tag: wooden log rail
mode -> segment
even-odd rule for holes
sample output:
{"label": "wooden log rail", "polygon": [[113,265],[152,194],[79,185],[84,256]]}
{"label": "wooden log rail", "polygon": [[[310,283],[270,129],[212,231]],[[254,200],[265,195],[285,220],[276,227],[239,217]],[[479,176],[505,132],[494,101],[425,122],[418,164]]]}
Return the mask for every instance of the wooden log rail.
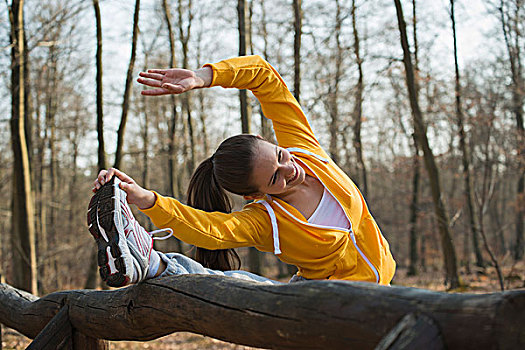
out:
{"label": "wooden log rail", "polygon": [[519,290],[487,294],[453,294],[402,287],[386,287],[368,283],[333,281],[312,281],[280,285],[265,285],[222,276],[196,275],[183,275],[150,280],[131,287],[108,291],[80,290],[57,292],[40,298],[0,283],[0,322],[32,338],[36,337],[54,316],[65,307],[71,327],[87,337],[97,339],[146,341],[179,331],[188,331],[234,343],[263,348],[294,349],[373,349],[379,344],[379,348],[406,348],[407,338],[402,334],[411,334],[413,345],[421,341],[417,336],[423,329],[431,329],[428,336],[443,345],[428,348],[469,349],[525,349],[525,290]]}

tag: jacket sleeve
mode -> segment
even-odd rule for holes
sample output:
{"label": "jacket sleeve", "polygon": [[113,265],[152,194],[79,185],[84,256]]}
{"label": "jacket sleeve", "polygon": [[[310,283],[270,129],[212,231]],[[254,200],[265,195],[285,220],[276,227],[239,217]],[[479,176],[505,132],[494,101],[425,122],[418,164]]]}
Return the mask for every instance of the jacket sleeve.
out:
{"label": "jacket sleeve", "polygon": [[219,212],[205,212],[183,204],[173,198],[165,197],[155,193],[157,198],[153,207],[141,211],[151,218],[154,225],[160,228],[171,228],[176,237],[187,243],[208,249],[223,249],[240,247],[253,246],[261,250],[269,250],[264,247],[269,245],[271,250],[271,241],[267,241],[271,234],[269,230],[271,225],[264,211],[252,205],[246,206],[243,210],[227,214]]}
{"label": "jacket sleeve", "polygon": [[314,134],[303,111],[294,97],[288,89],[285,83],[276,70],[267,62],[259,56],[244,56],[204,65],[211,67],[213,71],[213,78],[211,86],[219,86],[227,88],[250,89],[261,104],[264,115],[272,121],[278,144],[283,148],[298,147],[312,151],[320,155],[325,154]]}

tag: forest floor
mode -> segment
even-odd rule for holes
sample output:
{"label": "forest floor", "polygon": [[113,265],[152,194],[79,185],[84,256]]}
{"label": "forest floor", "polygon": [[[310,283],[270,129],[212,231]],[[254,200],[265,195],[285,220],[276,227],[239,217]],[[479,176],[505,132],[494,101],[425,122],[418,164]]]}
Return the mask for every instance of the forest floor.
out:
{"label": "forest floor", "polygon": [[[149,349],[177,349],[184,350],[205,349],[209,350],[226,349],[256,349],[249,347],[227,343],[207,337],[190,333],[180,332],[148,342],[110,342],[110,349],[128,350]],[[407,269],[399,266],[393,284],[439,291],[446,291],[447,287],[443,284],[443,273],[437,269],[430,269],[415,276],[407,276]],[[474,271],[474,267],[471,267],[471,273],[460,275],[465,287],[451,292],[472,293],[499,292],[500,288],[496,271],[493,267],[487,268],[483,273]],[[502,266],[502,274],[505,279],[504,285],[506,290],[512,289],[525,288],[525,262],[522,261],[512,266]],[[15,331],[2,326],[2,349],[24,349],[30,344],[31,340]]]}

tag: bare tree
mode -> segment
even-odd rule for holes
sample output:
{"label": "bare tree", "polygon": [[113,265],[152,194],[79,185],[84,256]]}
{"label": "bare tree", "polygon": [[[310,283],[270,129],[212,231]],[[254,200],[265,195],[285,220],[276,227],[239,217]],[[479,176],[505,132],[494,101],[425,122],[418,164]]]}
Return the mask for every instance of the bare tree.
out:
{"label": "bare tree", "polygon": [[[248,13],[246,0],[238,0],[237,6],[238,18],[239,46],[239,56],[243,56],[247,55],[247,48],[251,46],[251,34],[248,29],[249,18],[247,20]],[[241,89],[239,92],[240,106],[242,130],[242,133],[251,133],[251,107],[249,103],[246,89]]]}
{"label": "bare tree", "polygon": [[136,56],[137,40],[139,33],[139,22],[140,0],[136,0],[135,3],[133,23],[131,55],[128,67],[126,78],[123,101],[122,104],[122,110],[121,119],[117,134],[118,134],[117,143],[114,166],[116,168],[120,168],[122,157],[122,153],[124,142],[124,136],[128,113],[129,108],[132,85],[134,65]]}
{"label": "bare tree", "polygon": [[[199,117],[201,124],[201,137],[203,149],[203,153],[204,157],[207,157],[209,153],[208,131],[206,126],[207,122],[206,103],[205,94],[203,90],[199,90],[197,93],[197,99],[199,107]],[[202,22],[206,20],[206,16],[200,16],[200,29],[197,35],[197,44],[196,61],[201,62],[202,47],[204,32],[202,29]]]}
{"label": "bare tree", "polygon": [[[42,117],[41,108],[35,108],[35,136],[34,144],[36,148],[36,153],[33,159],[33,169],[35,181],[34,189],[35,195],[35,206],[36,246],[37,256],[43,252],[47,251],[47,223],[46,219],[47,215],[47,205],[44,201],[44,164],[45,146],[47,143],[47,133],[44,125],[44,132],[42,132]],[[36,87],[34,97],[36,106],[40,106],[42,102],[44,87],[44,74],[43,70],[38,69],[32,85]],[[43,264],[38,264],[38,285],[42,286],[42,279],[45,273]]]}
{"label": "bare tree", "polygon": [[[177,99],[174,95],[170,95],[171,107],[171,116],[168,129],[168,194],[171,196],[176,196],[179,192],[178,183],[175,176],[175,162],[177,150],[176,136],[176,131],[178,122]],[[164,16],[168,30],[168,35],[170,50],[170,67],[176,67],[177,65],[175,51],[175,40],[170,7],[167,0],[163,0],[162,5],[163,3]]]}
{"label": "bare tree", "polygon": [[103,72],[102,65],[102,30],[100,9],[99,4],[99,0],[93,0],[93,4],[95,13],[97,46],[96,55],[96,98],[97,120],[98,153],[98,170],[105,169],[106,167],[106,157],[104,139],[103,130],[104,132],[103,123],[103,95],[102,76]]}
{"label": "bare tree", "polygon": [[327,103],[330,117],[329,122],[329,128],[330,138],[329,149],[330,157],[337,163],[339,160],[339,154],[338,140],[340,123],[339,104],[340,83],[342,78],[343,70],[343,57],[344,49],[341,42],[341,33],[343,17],[342,7],[339,0],[335,0],[336,10],[334,28],[334,37],[336,45],[335,52],[335,71],[329,87]]}
{"label": "bare tree", "polygon": [[[262,36],[263,42],[263,55],[265,60],[269,60],[268,49],[268,41],[267,20],[265,2],[264,0],[260,0],[260,7],[261,15],[260,24],[261,26],[259,31]],[[269,121],[265,116],[260,105],[259,106],[260,119],[261,127],[261,134],[264,139],[270,140],[272,136],[272,132]],[[296,74],[300,77],[300,72]]]}
{"label": "bare tree", "polygon": [[358,80],[356,86],[354,108],[353,114],[354,120],[353,128],[354,138],[354,142],[353,142],[357,157],[357,164],[360,182],[359,180],[360,189],[366,197],[369,193],[366,166],[364,160],[361,137],[362,114],[363,96],[364,85],[363,68],[362,66],[363,62],[360,51],[360,39],[357,27],[356,12],[356,7],[355,0],[352,0],[351,14],[352,16],[352,26],[354,41],[354,45],[353,45],[358,71]]}
{"label": "bare tree", "polygon": [[[96,97],[97,123],[98,152],[97,165],[98,171],[106,168],[106,158],[104,138],[103,113],[103,95],[102,76],[103,72],[102,61],[102,29],[100,9],[99,4],[99,0],[93,0],[93,6],[95,14],[97,47],[96,54]],[[97,281],[97,272],[98,268],[97,263],[97,256],[96,249],[93,249],[93,252],[91,256],[91,261],[89,265],[88,272],[85,284],[85,288],[95,288]]]}
{"label": "bare tree", "polygon": [[35,293],[37,292],[34,211],[33,197],[31,187],[31,177],[29,165],[29,159],[24,127],[25,115],[24,90],[25,86],[24,65],[24,0],[13,0],[9,8],[11,55],[11,122],[10,120],[13,154],[14,158],[13,177],[14,186],[12,202],[12,229],[11,238],[13,253],[14,284],[19,288]]}
{"label": "bare tree", "polygon": [[[418,247],[418,237],[417,228],[419,192],[420,174],[420,151],[415,134],[411,134],[414,148],[414,152],[412,168],[412,192],[410,206],[409,233],[409,266],[407,274],[412,277],[417,274],[419,260]],[[414,50],[413,48],[414,62],[414,67],[415,79],[419,82],[420,75],[419,68],[417,26],[417,7],[416,0],[412,0],[412,20],[413,40]],[[419,96],[419,91],[416,91],[416,95]],[[421,246],[424,247],[423,242],[421,242]],[[419,87],[418,83],[415,87]]]}
{"label": "bare tree", "polygon": [[[187,12],[184,11],[183,1],[179,0],[177,9],[178,15],[178,20],[179,38],[182,48],[182,68],[187,69],[189,68],[189,56],[188,58],[189,43],[191,32],[193,16],[192,0],[187,0],[186,7]],[[186,162],[187,167],[186,167],[188,175],[192,173],[195,167],[196,157],[196,145],[194,129],[194,122],[192,116],[191,98],[192,94],[190,93],[185,93],[182,97],[183,114],[186,113],[186,124],[188,135],[189,145],[186,146],[189,148],[189,161]],[[184,29],[184,23],[186,20],[186,25]]]}
{"label": "bare tree", "polygon": [[409,266],[407,274],[411,276],[417,275],[419,259],[418,248],[418,237],[417,226],[419,193],[420,173],[420,163],[419,148],[415,140],[414,136],[414,152],[412,170],[413,168],[412,183],[412,192],[410,206],[409,233]]}
{"label": "bare tree", "polygon": [[82,98],[79,94],[74,96],[75,105],[74,116],[73,120],[71,122],[71,132],[68,133],[68,140],[71,145],[72,150],[70,155],[71,159],[71,169],[72,167],[71,181],[69,187],[69,203],[70,207],[68,224],[69,231],[73,232],[75,228],[75,216],[76,212],[75,208],[79,203],[79,194],[77,190],[79,178],[79,168],[78,161],[79,157],[81,140],[85,134],[87,127],[82,116],[86,114],[86,110],[82,103]]}
{"label": "bare tree", "polygon": [[[411,182],[412,188],[409,210],[409,222],[408,226],[409,234],[409,248],[408,246],[409,263],[407,275],[414,276],[418,274],[418,266],[423,267],[424,260],[419,258],[418,243],[420,241],[422,251],[424,248],[423,239],[419,239],[422,235],[418,228],[419,201],[420,191],[420,161],[419,148],[414,134],[407,130],[402,116],[403,112],[401,106],[403,106],[402,97],[402,88],[399,82],[399,78],[393,76],[389,73],[390,82],[395,96],[395,104],[397,107],[394,112],[399,119],[399,124],[403,132],[407,138],[411,138],[414,150],[414,154],[412,157],[412,178]],[[417,57],[416,53],[418,49],[414,48],[414,57]],[[413,22],[414,28],[417,22]],[[412,3],[415,7],[415,0]],[[417,39],[413,41],[417,44]],[[424,254],[420,255],[424,258]]]}
{"label": "bare tree", "polygon": [[515,228],[516,232],[516,239],[514,251],[514,259],[517,261],[522,259],[525,253],[524,223],[525,211],[525,164],[525,135],[523,117],[523,113],[525,90],[525,80],[523,76],[523,68],[522,55],[521,51],[523,47],[523,18],[520,12],[524,10],[524,0],[500,0],[498,9],[500,14],[500,19],[509,61],[512,81],[512,109],[516,119],[517,141],[517,152],[519,176],[517,186]]}
{"label": "bare tree", "polygon": [[24,78],[24,109],[25,113],[24,118],[24,127],[27,147],[28,149],[28,156],[30,169],[32,176],[32,183],[34,183],[34,170],[32,164],[33,153],[32,134],[33,125],[31,95],[31,86],[30,79],[28,79],[30,70],[30,51],[28,47],[28,43],[26,31],[24,29],[23,33],[24,47],[25,48],[24,52],[23,67],[25,80]]}
{"label": "bare tree", "polygon": [[[170,196],[182,198],[183,187],[181,183],[181,176],[178,176],[179,172],[176,168],[177,159],[177,155],[179,151],[179,143],[176,136],[179,119],[178,106],[179,98],[171,94],[170,99],[170,116],[168,128],[168,193]],[[167,0],[163,0],[162,4],[164,15],[168,31],[168,35],[170,58],[170,67],[177,67],[175,33],[175,31],[172,20],[171,8]],[[176,246],[174,250],[178,252],[183,252],[181,240],[176,240]]]}
{"label": "bare tree", "polygon": [[446,281],[451,289],[459,287],[461,283],[458,274],[457,268],[456,255],[449,229],[449,222],[445,206],[443,201],[438,169],[435,162],[434,156],[430,147],[426,133],[426,127],[423,120],[417,96],[416,82],[407,37],[406,26],[400,0],[394,0],[397,16],[400,34],[401,43],[403,50],[403,60],[405,68],[406,82],[408,89],[414,124],[415,133],[418,140],[418,144],[422,147],[426,169],[430,180],[435,213],[441,238],[441,242],[445,267],[446,277]]}
{"label": "bare tree", "polygon": [[[150,121],[148,105],[146,96],[141,95],[139,99],[139,112],[144,116],[141,126],[141,133],[143,145],[142,158],[143,163],[141,184],[146,188],[149,188],[149,174],[150,170],[149,165],[150,136]],[[144,61],[143,70],[148,70],[150,54],[157,43],[162,25],[160,25],[156,34],[154,35],[152,40],[147,43],[144,37],[142,37],[142,42]]]}
{"label": "bare tree", "polygon": [[[460,138],[460,145],[462,153],[463,173],[465,184],[464,192],[467,203],[468,209],[470,227],[473,238],[477,266],[482,267],[484,266],[478,244],[478,239],[477,237],[480,232],[474,211],[474,190],[471,176],[469,151],[467,147],[467,137],[464,129],[463,116],[463,112],[461,102],[461,89],[459,69],[457,55],[457,46],[455,22],[455,0],[450,0],[450,14],[452,26],[454,49],[455,75],[456,119]],[[481,230],[484,245],[495,267],[497,272],[501,290],[504,290],[503,277],[498,262],[489,245],[483,230]]]}
{"label": "bare tree", "polygon": [[467,136],[464,126],[464,119],[461,100],[461,90],[460,75],[458,63],[457,48],[457,43],[454,6],[455,0],[450,0],[450,14],[452,29],[454,48],[455,78],[455,97],[456,121],[458,129],[463,168],[464,188],[464,194],[467,204],[469,224],[476,260],[476,266],[483,268],[484,264],[478,240],[479,234],[479,226],[477,222],[474,203],[474,192],[473,181],[471,176],[470,153],[468,146]]}
{"label": "bare tree", "polygon": [[[57,88],[58,74],[57,69],[58,59],[55,45],[50,45],[48,68],[46,71],[46,86],[45,121],[45,138],[47,141],[47,147],[49,154],[49,161],[48,163],[50,187],[48,196],[52,203],[56,203],[58,196],[57,192],[59,174],[58,176],[57,143],[57,132],[56,117],[58,107]],[[56,228],[57,210],[56,206],[43,203],[50,208],[46,211],[48,215],[46,236],[42,238],[48,242],[43,242],[46,247],[54,247],[56,244]],[[53,288],[57,289],[57,265],[56,258],[53,257],[44,264],[49,274],[45,274],[46,278],[53,283]],[[47,249],[43,252],[47,253]]]}
{"label": "bare tree", "polygon": [[[237,6],[238,20],[239,46],[239,56],[246,56],[248,47],[251,47],[251,33],[249,24],[251,20],[249,17],[250,13],[247,8],[247,4],[246,0],[238,0]],[[248,100],[247,89],[240,89],[239,93],[242,133],[251,133],[251,106]],[[248,249],[248,256],[250,271],[257,274],[262,274],[262,255],[254,248],[252,247]]]}
{"label": "bare tree", "polygon": [[302,20],[303,16],[302,9],[302,0],[293,0],[294,24],[294,96],[300,104],[300,94],[301,72],[301,47],[302,25]]}

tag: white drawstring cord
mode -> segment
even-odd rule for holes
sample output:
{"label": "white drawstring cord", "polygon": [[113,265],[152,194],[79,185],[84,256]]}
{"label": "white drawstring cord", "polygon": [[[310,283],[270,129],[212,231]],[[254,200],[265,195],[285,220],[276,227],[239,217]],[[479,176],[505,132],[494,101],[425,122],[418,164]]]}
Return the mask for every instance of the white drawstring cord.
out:
{"label": "white drawstring cord", "polygon": [[[163,228],[165,229],[161,229],[149,232],[149,233],[155,241],[156,240],[165,240],[173,236],[173,230],[170,228]],[[161,232],[169,232],[169,234],[165,236],[159,237],[153,237],[156,233],[160,233]]]}

